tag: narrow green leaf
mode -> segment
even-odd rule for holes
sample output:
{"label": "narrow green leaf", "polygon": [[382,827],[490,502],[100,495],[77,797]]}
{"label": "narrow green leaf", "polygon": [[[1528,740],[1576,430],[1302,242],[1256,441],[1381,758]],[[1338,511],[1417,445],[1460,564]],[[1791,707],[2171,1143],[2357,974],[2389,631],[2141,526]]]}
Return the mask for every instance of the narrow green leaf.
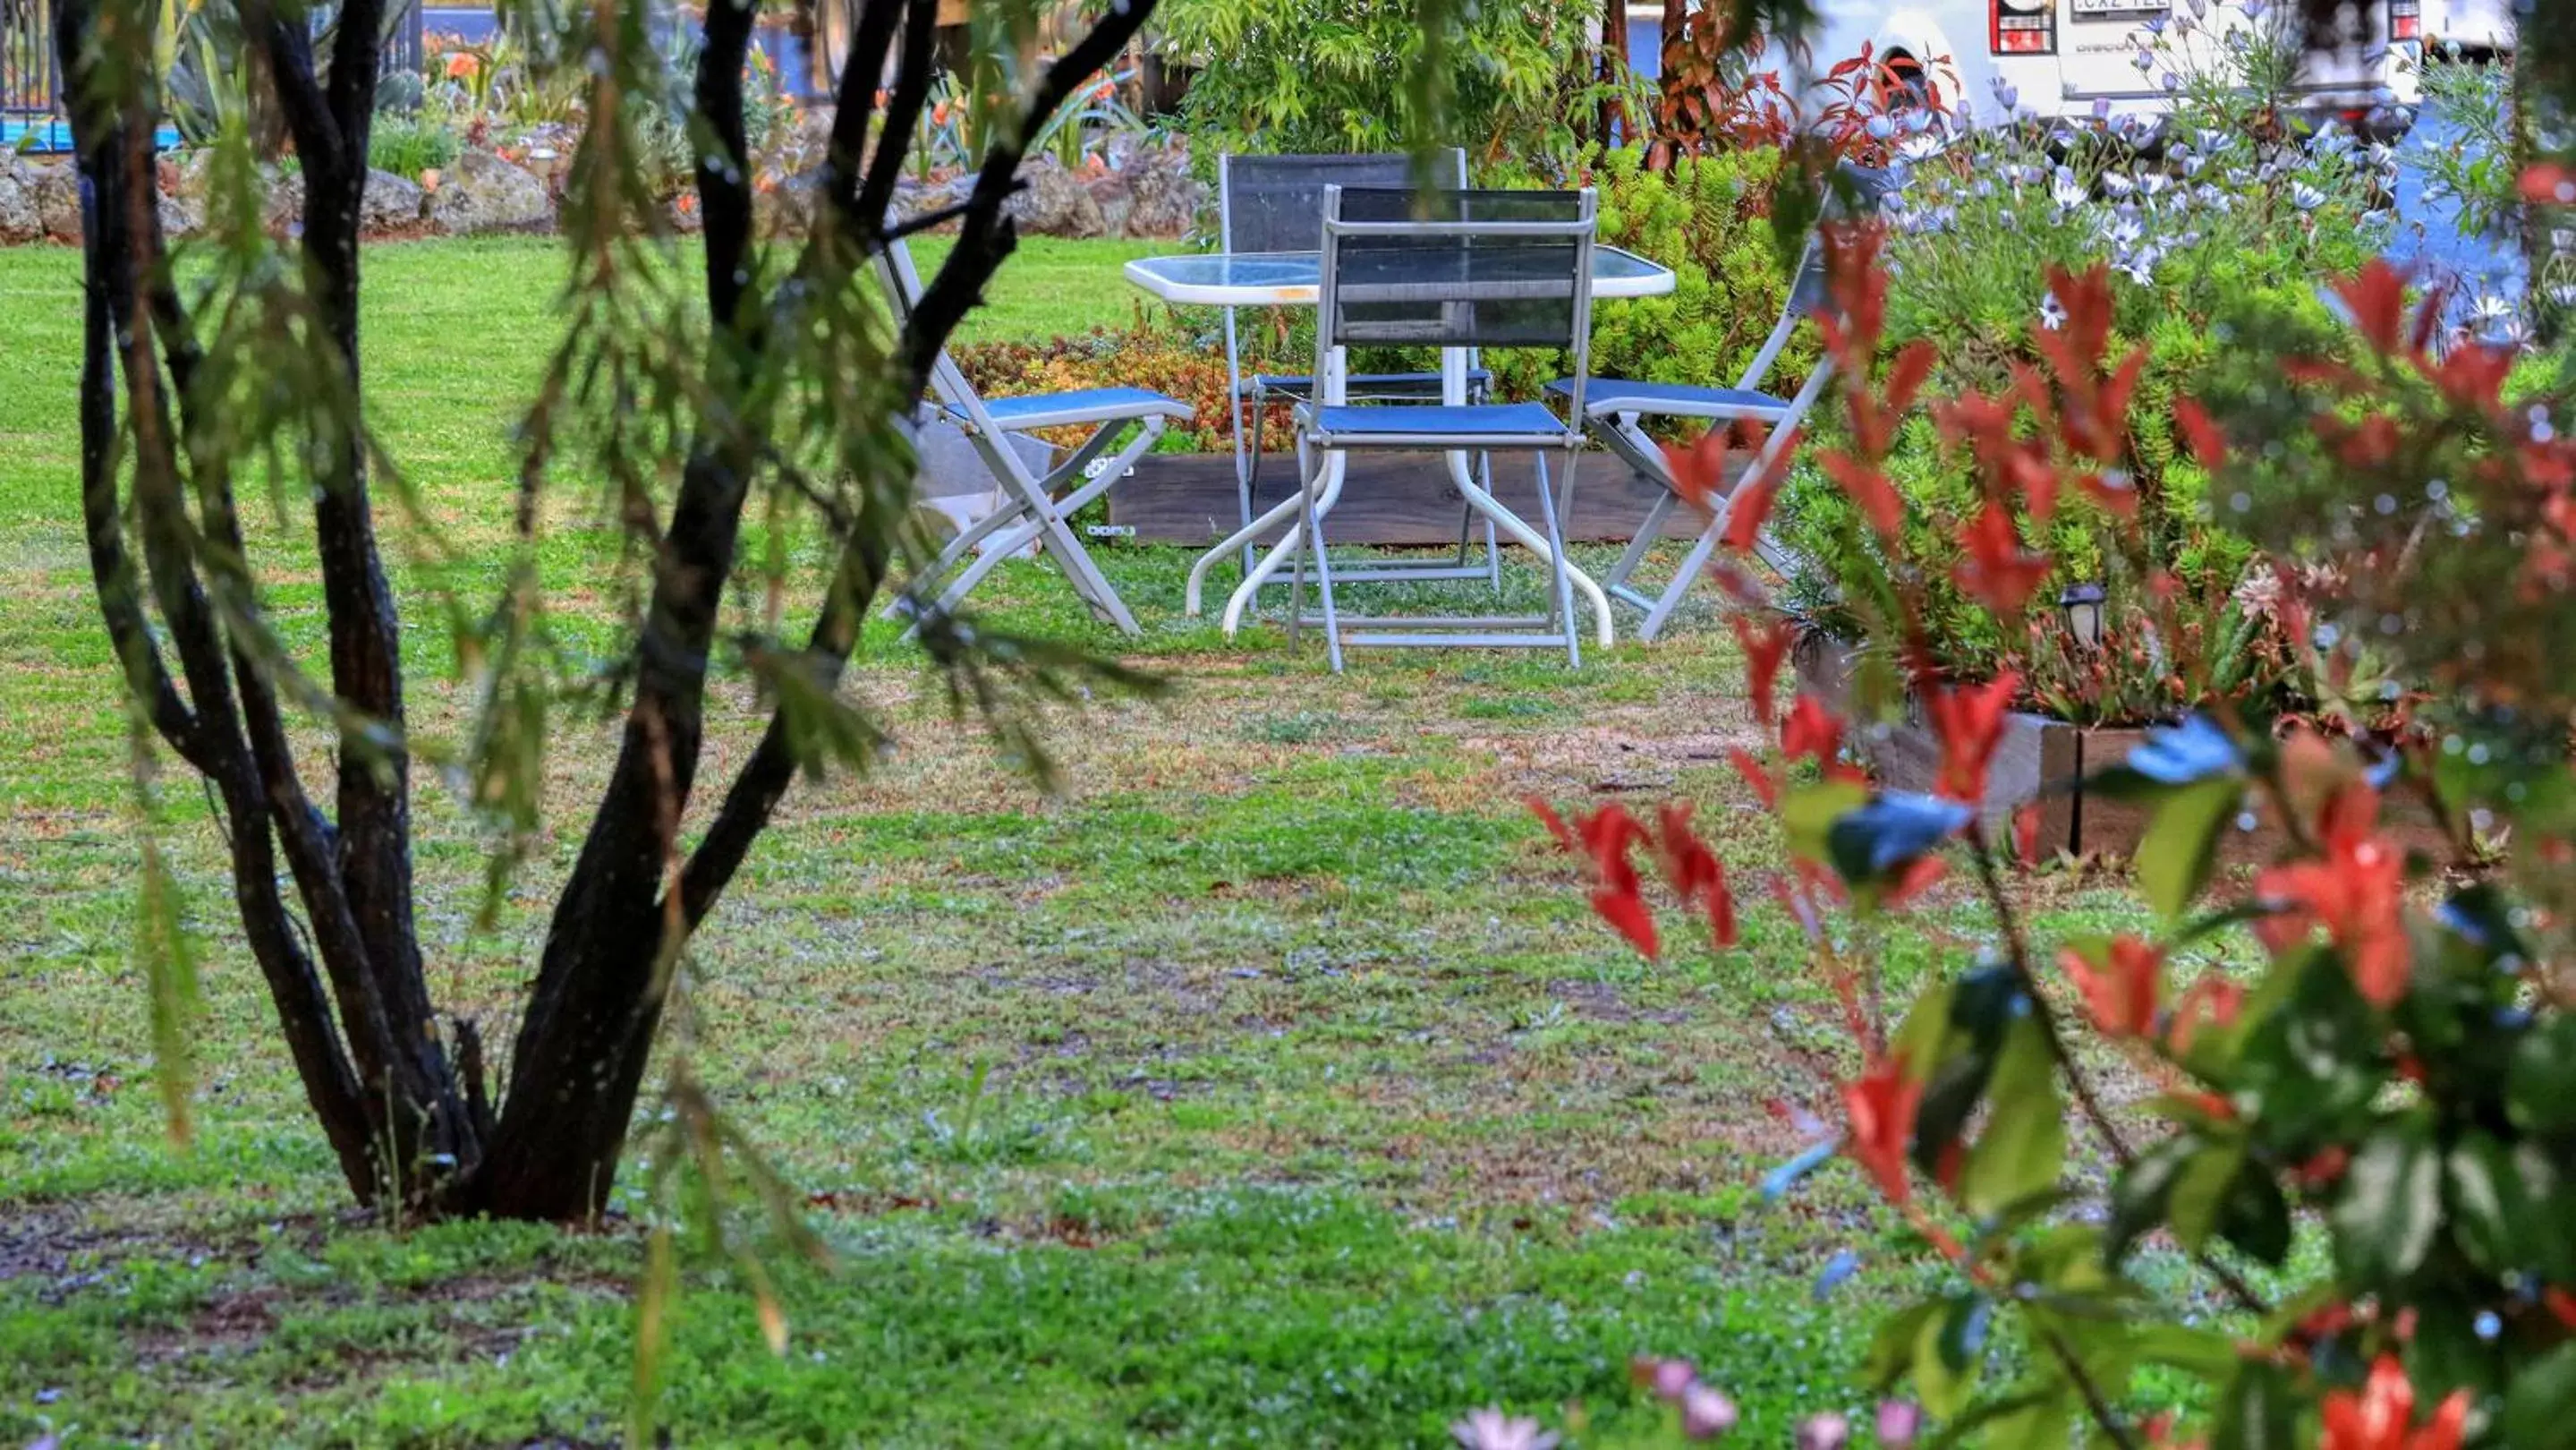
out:
{"label": "narrow green leaf", "polygon": [[2297,1405],[2286,1372],[2277,1365],[2249,1359],[2238,1364],[2235,1374],[2220,1393],[2218,1414],[2210,1450],[2300,1450],[2296,1439]]}
{"label": "narrow green leaf", "polygon": [[2528,1030],[2517,1045],[2508,1071],[2507,1106],[2516,1124],[2531,1132],[2556,1132],[2576,1127],[2576,1015],[2560,1014]]}
{"label": "narrow green leaf", "polygon": [[2246,1159],[2242,1143],[2211,1144],[2190,1157],[2175,1175],[2168,1200],[2167,1217],[2173,1233],[2186,1249],[2198,1253],[2217,1227],[2221,1207]]}

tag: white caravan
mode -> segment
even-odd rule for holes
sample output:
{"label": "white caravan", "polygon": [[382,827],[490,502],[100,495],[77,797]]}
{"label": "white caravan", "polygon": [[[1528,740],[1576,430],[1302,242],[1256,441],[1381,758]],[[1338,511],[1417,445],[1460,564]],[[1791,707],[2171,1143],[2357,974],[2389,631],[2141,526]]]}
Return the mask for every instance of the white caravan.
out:
{"label": "white caravan", "polygon": [[[2170,108],[2176,66],[2214,71],[2223,65],[2224,37],[2231,30],[2291,23],[2299,0],[1818,0],[1819,26],[1810,46],[1811,73],[1823,76],[1838,62],[1867,52],[1878,64],[1877,87],[1890,103],[1927,96],[1969,125],[1992,124],[2013,112],[2049,119],[2127,124],[2158,119]],[[2295,107],[2312,118],[2334,117],[2363,130],[2402,130],[2420,96],[2417,72],[2427,34],[2482,50],[2510,45],[2509,0],[2347,0],[2340,6],[2338,42],[2309,49],[2294,91]],[[1795,90],[1788,58],[1776,48],[1760,62]],[[1650,21],[1660,8],[1640,5],[1631,16]]]}

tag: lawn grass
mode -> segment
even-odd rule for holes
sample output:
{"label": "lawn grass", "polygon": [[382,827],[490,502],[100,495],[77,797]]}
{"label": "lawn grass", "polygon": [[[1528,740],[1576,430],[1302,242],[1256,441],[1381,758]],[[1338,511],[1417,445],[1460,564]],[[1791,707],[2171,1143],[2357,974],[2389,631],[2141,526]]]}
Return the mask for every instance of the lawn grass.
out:
{"label": "lawn grass", "polygon": [[[658,1410],[677,1444],[1429,1445],[1461,1409],[1502,1401],[1614,1446],[1661,1433],[1626,1383],[1633,1353],[1688,1354],[1741,1397],[1754,1438],[1776,1442],[1797,1411],[1863,1404],[1849,1380],[1874,1309],[1930,1276],[1839,1164],[1791,1200],[1763,1202],[1759,1175],[1801,1142],[1771,1103],[1820,1100],[1813,1064],[1839,1048],[1793,924],[1755,889],[1780,842],[1724,760],[1753,737],[1728,636],[1701,611],[1662,644],[1591,654],[1583,671],[1525,654],[1364,655],[1340,678],[1266,629],[1231,645],[1179,611],[1184,554],[1104,546],[1102,560],[1149,630],[1131,645],[1080,613],[1047,565],[1009,564],[980,597],[995,617],[1167,673],[1166,699],[1098,698],[1047,730],[1064,788],[1048,795],[945,713],[915,654],[878,626],[849,687],[888,716],[900,748],[877,772],[800,786],[693,951],[670,1048],[802,1192],[832,1268],[796,1264],[747,1216],[734,1225],[778,1275],[792,1330],[784,1356],[766,1350],[740,1268],[693,1252]],[[483,1445],[612,1441],[629,1410],[639,1237],[509,1225],[373,1223],[350,1215],[230,918],[216,834],[191,782],[164,776],[157,831],[180,866],[208,964],[194,1147],[173,1149],[151,1084],[144,993],[131,957],[137,841],[125,734],[74,522],[75,256],[66,250],[0,250],[0,719],[10,729],[0,787],[0,1299],[0,1441]],[[544,244],[470,242],[371,248],[367,371],[385,444],[457,537],[488,551],[505,532],[513,411],[549,340],[556,257]],[[1747,897],[1744,945],[1721,954],[1681,932],[1662,963],[1640,962],[1591,921],[1572,873],[1517,802],[1691,797]],[[511,889],[496,931],[474,931],[485,842],[435,781],[421,782],[419,868],[434,992],[504,1042],[611,738],[574,727],[550,763],[558,831]],[[1121,244],[1027,243],[969,332],[1037,334],[1122,314]],[[1902,928],[1863,936],[1900,988],[1968,957],[1988,935],[1964,897],[1938,894]],[[2050,876],[2025,901],[2042,930],[2124,921],[2117,893]],[[427,629],[410,641],[419,727],[454,739],[466,708]],[[712,706],[713,781],[757,738],[756,701],[728,686]],[[293,580],[275,598],[291,640],[313,637],[313,588]],[[1817,1275],[1848,1250],[1861,1271],[1826,1292]]]}

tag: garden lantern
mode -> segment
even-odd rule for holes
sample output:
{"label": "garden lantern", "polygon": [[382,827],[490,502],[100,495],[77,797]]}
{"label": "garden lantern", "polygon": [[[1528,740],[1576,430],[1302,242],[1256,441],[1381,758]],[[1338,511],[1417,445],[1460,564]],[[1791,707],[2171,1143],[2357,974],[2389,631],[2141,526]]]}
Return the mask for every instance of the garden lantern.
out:
{"label": "garden lantern", "polygon": [[2084,650],[2089,652],[2100,649],[2103,636],[2103,620],[2106,591],[2099,583],[2085,583],[2070,587],[2061,594],[2059,605],[2062,621],[2069,635]]}

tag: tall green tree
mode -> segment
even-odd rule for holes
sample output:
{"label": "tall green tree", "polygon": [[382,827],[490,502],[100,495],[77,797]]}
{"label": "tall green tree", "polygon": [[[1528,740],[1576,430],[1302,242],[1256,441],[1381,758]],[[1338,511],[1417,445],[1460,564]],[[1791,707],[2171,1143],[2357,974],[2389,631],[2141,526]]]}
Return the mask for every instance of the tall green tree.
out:
{"label": "tall green tree", "polygon": [[[359,229],[387,0],[347,0],[326,58],[301,7],[242,0],[242,75],[283,114],[305,185],[304,229],[283,255],[262,235],[255,170],[238,134],[219,165],[210,278],[180,286],[158,218],[153,139],[169,93],[150,44],[160,0],[54,0],[55,29],[82,181],[86,326],[80,394],[82,512],[100,611],[133,702],[140,758],[166,751],[210,785],[225,824],[234,906],[312,1108],[357,1199],[423,1211],[566,1220],[595,1216],[607,1201],[681,955],[758,840],[798,769],[868,749],[868,725],[834,688],[907,537],[912,457],[905,428],[946,337],[1014,246],[1004,206],[1029,137],[1062,100],[1128,45],[1155,0],[1116,0],[1057,59],[1021,76],[963,202],[900,228],[888,216],[905,149],[932,88],[935,0],[861,0],[805,240],[769,242],[756,229],[743,80],[759,9],[751,0],[712,0],[686,102],[705,240],[694,286],[642,172],[637,130],[663,71],[652,7],[600,2],[556,14],[559,55],[588,72],[587,120],[567,186],[567,334],[527,406],[516,512],[521,544],[497,603],[455,607],[454,630],[489,706],[470,743],[435,763],[468,779],[470,797],[523,837],[534,830],[550,714],[568,691],[624,716],[616,758],[554,909],[505,1076],[489,1068],[474,1024],[438,1012],[419,928],[413,798],[425,746],[410,735],[403,618],[385,562],[379,504],[402,498],[398,474],[366,432]],[[599,482],[637,565],[623,646],[603,672],[554,653],[535,561],[552,477],[568,463]],[[774,617],[734,607],[748,518],[805,517],[827,535],[828,578],[801,640]],[[693,845],[679,824],[699,793],[710,678],[729,667],[760,682],[772,714]],[[957,242],[917,307],[892,326],[864,279],[890,242],[926,222],[954,222]],[[268,584],[303,542],[319,567],[328,662],[310,672],[280,640]],[[930,619],[926,642],[973,699],[1011,699],[987,636]],[[266,474],[279,527],[246,530],[240,493]],[[185,999],[184,962],[154,970],[165,1026]],[[318,721],[331,733],[327,768],[298,758],[295,730]],[[147,902],[171,901],[167,875],[147,851]]]}

